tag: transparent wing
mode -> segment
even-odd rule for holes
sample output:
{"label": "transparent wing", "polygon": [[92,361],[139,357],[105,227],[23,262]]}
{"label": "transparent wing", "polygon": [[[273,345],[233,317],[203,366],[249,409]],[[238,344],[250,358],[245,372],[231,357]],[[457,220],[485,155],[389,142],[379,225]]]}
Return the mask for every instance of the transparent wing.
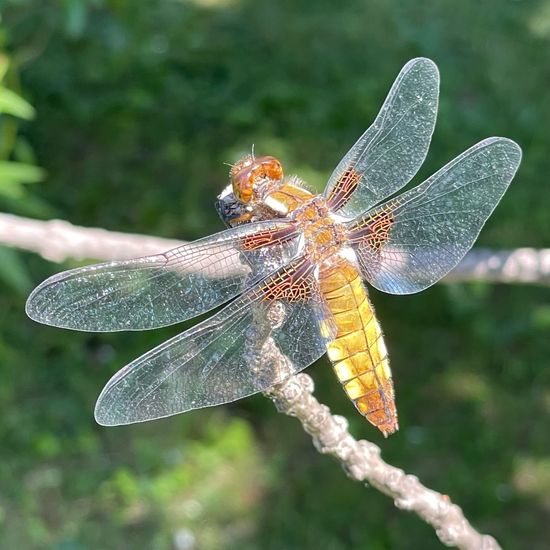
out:
{"label": "transparent wing", "polygon": [[404,66],[393,85],[376,119],[339,163],[329,180],[324,194],[333,210],[346,217],[353,218],[365,212],[407,184],[416,173],[426,157],[436,120],[439,89],[439,75],[437,67],[430,59],[418,58],[410,61]]}
{"label": "transparent wing", "polygon": [[513,178],[521,159],[521,149],[515,142],[504,138],[489,138],[477,144],[452,161],[417,187],[380,206],[362,217],[349,223],[351,244],[355,251],[365,278],[375,287],[383,291],[395,294],[407,294],[417,292],[433,284],[456,266],[473,244],[485,222],[496,206]]}
{"label": "transparent wing", "polygon": [[107,384],[98,399],[95,411],[96,421],[103,425],[119,425],[155,419],[195,409],[233,401],[266,389],[308,366],[325,352],[325,345],[335,332],[313,276],[313,266],[299,260],[283,268],[237,299],[208,320],[164,343],[131,363],[116,374]]}
{"label": "transparent wing", "polygon": [[131,260],[109,262],[66,271],[49,278],[36,288],[27,299],[26,312],[31,318],[39,322],[58,327],[89,331],[143,330],[169,325],[195,316],[227,301],[289,261],[296,255],[298,244],[293,226],[288,223],[267,221],[227,230],[197,241],[182,245],[165,253]]}

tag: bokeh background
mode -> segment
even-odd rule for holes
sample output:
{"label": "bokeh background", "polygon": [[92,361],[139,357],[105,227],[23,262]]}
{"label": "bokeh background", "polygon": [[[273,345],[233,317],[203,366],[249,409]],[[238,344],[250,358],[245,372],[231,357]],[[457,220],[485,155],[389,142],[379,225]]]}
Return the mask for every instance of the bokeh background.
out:
{"label": "bokeh background", "polygon": [[[59,217],[77,224],[184,239],[196,238],[221,229],[212,201],[227,181],[227,166],[254,143],[257,153],[279,155],[290,173],[298,173],[319,190],[337,162],[374,117],[402,64],[416,56],[430,56],[440,67],[442,78],[439,118],[430,154],[417,182],[475,142],[490,135],[510,136],[522,145],[525,158],[515,181],[482,233],[478,244],[493,247],[549,246],[550,4],[542,1],[348,1],[196,0],[192,1],[68,0],[14,0],[1,3],[0,206],[3,211],[44,219]],[[385,549],[440,548],[432,529],[410,514],[397,510],[386,497],[347,479],[337,464],[316,452],[296,421],[277,414],[270,402],[261,397],[143,425],[107,429],[94,424],[93,403],[108,377],[128,361],[181,330],[181,326],[145,333],[103,335],[81,334],[38,326],[24,317],[26,292],[48,275],[77,264],[53,265],[33,255],[0,248],[0,547],[73,550],[117,548],[190,549],[246,548]],[[353,434],[381,444],[384,458],[457,501],[477,528],[494,534],[506,548],[547,549],[550,538],[550,385],[549,354],[550,306],[547,290],[537,287],[476,284],[438,285],[416,296],[395,297],[372,292],[391,354],[402,430],[386,441],[353,411],[324,358],[309,370],[315,379],[319,398],[349,419]]]}

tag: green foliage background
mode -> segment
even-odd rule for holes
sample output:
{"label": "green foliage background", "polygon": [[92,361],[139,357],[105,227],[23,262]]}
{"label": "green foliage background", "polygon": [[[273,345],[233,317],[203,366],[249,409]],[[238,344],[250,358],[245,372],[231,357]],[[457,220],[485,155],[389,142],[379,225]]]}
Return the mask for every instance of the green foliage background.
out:
{"label": "green foliage background", "polygon": [[[496,247],[549,246],[549,66],[550,10],[546,1],[330,1],[216,0],[174,1],[86,0],[15,0],[3,3],[0,42],[20,73],[22,95],[36,108],[36,117],[20,130],[47,176],[27,198],[2,204],[12,212],[64,218],[78,224],[192,240],[222,228],[211,204],[227,179],[227,166],[254,143],[257,153],[279,155],[288,169],[320,189],[335,163],[372,120],[400,67],[419,54],[436,60],[442,75],[441,104],[432,149],[417,182],[481,138],[499,134],[517,140],[524,148],[524,160],[516,180],[484,230],[478,244]],[[93,403],[105,381],[123,364],[182,329],[177,327],[141,334],[89,335],[35,326],[23,313],[25,294],[0,286],[0,547],[34,549],[173,548],[195,539],[194,548],[439,549],[433,530],[415,517],[395,509],[385,496],[348,480],[337,465],[316,453],[296,422],[281,416],[261,397],[143,425],[111,429],[97,427],[92,418]],[[496,535],[506,548],[548,548],[550,502],[550,372],[548,368],[550,315],[547,289],[471,284],[434,287],[416,296],[397,297],[371,293],[387,336],[395,376],[401,431],[387,441],[355,414],[323,358],[311,369],[320,399],[350,419],[352,432],[381,444],[384,457],[457,501],[478,528]],[[34,284],[62,268],[30,255],[22,256],[27,275]]]}

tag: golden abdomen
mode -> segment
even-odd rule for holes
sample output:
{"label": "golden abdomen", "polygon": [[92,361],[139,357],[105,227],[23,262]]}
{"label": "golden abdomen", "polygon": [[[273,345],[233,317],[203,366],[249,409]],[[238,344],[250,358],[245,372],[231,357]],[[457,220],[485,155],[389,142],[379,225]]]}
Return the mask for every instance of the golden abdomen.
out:
{"label": "golden abdomen", "polygon": [[386,436],[396,431],[398,427],[393,385],[386,349],[380,327],[357,268],[346,259],[339,258],[322,269],[320,275],[321,290],[335,321],[337,332],[335,339],[327,347],[327,352],[337,376],[348,396],[362,414]]}

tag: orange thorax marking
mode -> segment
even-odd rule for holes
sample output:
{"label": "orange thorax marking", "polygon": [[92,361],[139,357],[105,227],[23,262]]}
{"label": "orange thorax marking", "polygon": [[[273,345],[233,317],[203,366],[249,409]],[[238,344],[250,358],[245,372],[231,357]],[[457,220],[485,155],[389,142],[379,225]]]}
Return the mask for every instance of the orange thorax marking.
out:
{"label": "orange thorax marking", "polygon": [[281,209],[284,210],[289,214],[291,213],[314,197],[312,193],[295,185],[295,184],[287,182],[277,189],[267,194],[266,198],[280,203],[282,207]]}
{"label": "orange thorax marking", "polygon": [[316,197],[295,211],[293,217],[303,235],[306,255],[315,263],[321,263],[337,253],[344,244],[346,240],[345,230],[343,225],[337,222],[330,216],[330,212],[325,200],[320,197]]}

